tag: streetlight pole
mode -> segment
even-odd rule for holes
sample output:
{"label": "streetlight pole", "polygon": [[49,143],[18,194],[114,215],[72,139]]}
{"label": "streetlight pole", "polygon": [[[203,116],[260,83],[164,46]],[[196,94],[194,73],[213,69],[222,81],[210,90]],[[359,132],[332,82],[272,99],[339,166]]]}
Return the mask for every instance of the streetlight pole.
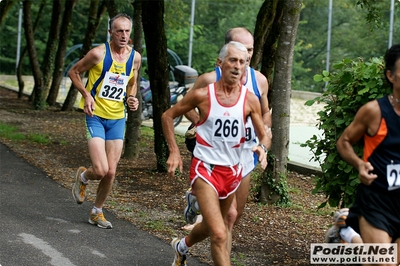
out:
{"label": "streetlight pole", "polygon": [[326,67],[326,71],[329,71],[330,65],[330,54],[331,38],[331,34],[332,16],[332,0],[329,0],[329,9],[328,22],[328,26],[327,43],[327,50]]}
{"label": "streetlight pole", "polygon": [[188,62],[188,66],[191,67],[192,57],[192,52],[193,34],[194,17],[195,5],[195,0],[192,0],[191,13],[191,22],[190,29],[189,46]]}
{"label": "streetlight pole", "polygon": [[18,66],[20,58],[20,53],[21,41],[21,37],[22,13],[23,13],[22,8],[22,2],[19,2],[20,6],[19,11],[18,24],[18,28],[17,45],[16,63],[16,72],[18,67]]}
{"label": "streetlight pole", "polygon": [[392,45],[393,28],[394,14],[394,0],[391,0],[390,15],[390,23],[389,38],[388,47],[389,49]]}
{"label": "streetlight pole", "polygon": [[[328,19],[328,26],[327,43],[327,48],[326,65],[326,71],[330,72],[329,71],[330,67],[330,55],[331,37],[331,33],[332,15],[332,0],[329,0],[329,7],[328,14],[329,12]],[[328,83],[326,81],[324,90],[328,89],[327,88]]]}

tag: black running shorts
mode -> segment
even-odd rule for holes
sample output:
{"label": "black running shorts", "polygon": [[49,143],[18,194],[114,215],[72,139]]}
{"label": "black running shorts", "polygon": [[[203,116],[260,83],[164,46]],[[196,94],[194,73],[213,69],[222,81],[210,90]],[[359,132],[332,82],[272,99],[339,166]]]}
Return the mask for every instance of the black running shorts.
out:
{"label": "black running shorts", "polygon": [[358,224],[358,217],[362,216],[374,227],[384,230],[392,237],[393,241],[400,237],[400,198],[399,193],[382,192],[374,190],[368,186],[360,184],[357,189],[356,200],[354,205],[350,209],[349,217],[346,220],[346,224],[350,226],[358,232],[360,232]]}

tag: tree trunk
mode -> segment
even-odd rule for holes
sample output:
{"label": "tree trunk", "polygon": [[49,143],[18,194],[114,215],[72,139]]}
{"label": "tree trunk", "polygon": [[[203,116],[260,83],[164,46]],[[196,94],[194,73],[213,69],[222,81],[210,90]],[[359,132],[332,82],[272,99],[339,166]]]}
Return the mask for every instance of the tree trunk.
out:
{"label": "tree trunk", "polygon": [[275,203],[288,193],[280,190],[286,187],[286,180],[281,180],[282,177],[286,177],[287,173],[288,148],[289,144],[290,116],[291,81],[292,67],[294,48],[297,30],[301,8],[302,0],[284,0],[284,5],[281,30],[277,50],[273,86],[274,93],[272,118],[273,124],[273,140],[271,150],[274,160],[270,167],[273,171],[271,176],[264,172],[261,190],[260,200],[265,203]]}
{"label": "tree trunk", "polygon": [[55,106],[57,98],[61,82],[63,78],[64,66],[64,59],[68,43],[68,40],[71,29],[71,24],[73,9],[75,5],[78,0],[71,0],[65,2],[65,7],[64,14],[60,31],[62,32],[59,39],[59,43],[56,56],[53,75],[52,82],[48,97],[46,102],[51,106]]}
{"label": "tree trunk", "polygon": [[[140,86],[141,72],[139,68],[137,79],[137,97],[139,101],[139,105],[138,110],[133,112],[128,109],[128,117],[125,138],[124,158],[137,158],[139,154],[139,150],[140,128],[142,121],[141,117],[142,111],[142,99],[140,90]],[[143,29],[142,24],[142,9],[140,0],[133,1],[134,10],[134,14],[133,18],[134,24],[134,32],[133,41],[135,50],[142,55],[143,50],[142,47],[142,33]]]}
{"label": "tree trunk", "polygon": [[4,0],[0,2],[0,25],[1,27],[2,23],[5,19],[5,18],[12,6],[16,1],[10,0]]}
{"label": "tree trunk", "polygon": [[60,35],[60,29],[62,14],[62,2],[58,0],[53,0],[52,14],[50,32],[49,32],[44,59],[42,63],[42,69],[44,77],[44,85],[46,89],[45,95],[47,94],[47,90],[49,86],[54,67],[54,63],[56,56],[57,47]]}
{"label": "tree trunk", "polygon": [[118,12],[115,1],[113,0],[106,0],[105,2],[110,19],[111,18],[117,15],[118,13]]}
{"label": "tree trunk", "polygon": [[154,142],[154,147],[157,160],[157,170],[159,171],[166,172],[166,161],[168,157],[168,150],[167,145],[162,128],[161,116],[170,106],[170,94],[168,81],[169,77],[169,70],[167,58],[167,43],[165,33],[165,28],[163,19],[164,13],[164,1],[142,1],[142,19],[146,45],[146,50],[151,91],[152,91]]}
{"label": "tree trunk", "polygon": [[[81,51],[80,58],[83,58],[86,53],[91,49],[94,38],[100,22],[100,19],[105,11],[106,7],[104,1],[99,5],[99,0],[91,0],[90,4],[88,20],[87,26],[83,43]],[[69,91],[61,109],[63,111],[69,111],[73,109],[78,93],[76,87],[71,84]],[[83,78],[83,75],[80,77]]]}
{"label": "tree trunk", "polygon": [[[18,93],[18,98],[21,98],[23,94],[24,84],[24,82],[22,78],[22,70],[23,60],[27,52],[28,52],[27,47],[24,47],[24,48],[20,56],[17,68],[17,74],[16,72],[17,77],[19,90]],[[34,24],[33,31],[34,34],[35,32],[42,15],[45,5],[45,1],[42,1],[41,5],[40,6],[38,14]],[[33,98],[34,89],[30,98],[31,101]]]}
{"label": "tree trunk", "polygon": [[274,92],[272,84],[273,84],[273,76],[275,65],[277,59],[276,57],[276,53],[278,42],[280,35],[282,24],[283,11],[284,5],[284,1],[278,1],[278,4],[276,6],[276,13],[273,24],[267,38],[266,39],[263,48],[263,54],[261,62],[262,66],[260,72],[266,76],[269,83],[269,89],[268,93],[269,105],[272,110],[273,107],[273,102],[271,101]]}
{"label": "tree trunk", "polygon": [[23,21],[25,34],[30,62],[35,83],[34,88],[35,93],[34,98],[33,105],[35,109],[44,109],[45,105],[44,96],[45,89],[43,81],[43,75],[40,69],[39,61],[38,60],[35,46],[34,41],[34,37],[32,21],[31,14],[31,0],[27,0],[23,1],[23,5],[24,19]]}
{"label": "tree trunk", "polygon": [[258,13],[254,33],[254,53],[252,57],[250,65],[257,70],[262,60],[264,49],[264,44],[270,35],[270,32],[273,25],[274,19],[276,15],[277,9],[276,7],[279,0],[271,0],[273,1],[266,0],[262,5]]}

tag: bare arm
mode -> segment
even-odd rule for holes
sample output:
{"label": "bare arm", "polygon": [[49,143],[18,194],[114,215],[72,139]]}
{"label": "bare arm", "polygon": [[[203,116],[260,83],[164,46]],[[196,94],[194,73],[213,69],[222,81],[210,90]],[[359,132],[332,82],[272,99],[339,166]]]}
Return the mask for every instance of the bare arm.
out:
{"label": "bare arm", "polygon": [[[128,98],[127,103],[131,111],[133,111],[137,110],[138,104],[139,103],[137,99],[136,100],[137,88],[137,84],[138,70],[140,69],[141,63],[141,55],[137,52],[135,50],[134,67],[134,73],[133,77],[129,80],[127,87],[127,94],[126,94]],[[130,95],[135,96],[133,97],[129,97]]]}
{"label": "bare arm", "polygon": [[[268,149],[270,149],[271,143],[271,138],[267,135],[261,113],[261,106],[259,101],[257,97],[252,93],[248,93],[247,100],[246,108],[251,118],[254,128],[259,139],[260,144],[262,144]],[[266,154],[263,149],[259,146],[255,146],[252,151],[257,153],[259,157],[259,162],[264,170],[267,165],[267,161]]]}
{"label": "bare arm", "polygon": [[134,66],[134,75],[130,81],[129,82],[127,88],[127,93],[128,97],[130,95],[136,96],[137,92],[137,87],[136,82],[137,84],[138,71],[140,68],[142,59],[140,54],[139,53],[135,51]]}
{"label": "bare arm", "polygon": [[68,74],[73,84],[78,90],[81,94],[85,101],[84,106],[84,113],[90,116],[93,116],[93,111],[95,107],[95,103],[93,98],[90,94],[86,89],[82,81],[81,76],[83,74],[101,61],[105,52],[103,44],[92,49],[79,61],[71,68]]}
{"label": "bare arm", "polygon": [[173,119],[184,114],[198,106],[202,110],[206,110],[208,102],[207,100],[208,96],[208,91],[207,87],[204,88],[199,88],[195,90],[191,90],[175,105],[163,113],[162,118],[162,124],[164,135],[168,144],[169,152],[169,156],[167,161],[168,173],[169,177],[174,177],[175,171],[178,168],[181,173],[183,170],[183,164],[178,145],[177,145],[175,136],[173,123]]}
{"label": "bare arm", "polygon": [[373,166],[369,162],[365,162],[360,158],[358,157],[353,148],[353,144],[360,140],[364,134],[368,132],[374,134],[379,126],[380,113],[377,101],[373,101],[368,103],[360,108],[355,117],[352,123],[345,129],[343,133],[338,140],[336,145],[339,152],[343,159],[357,169],[359,173],[359,177],[361,182],[369,186],[377,176],[371,173]]}
{"label": "bare arm", "polygon": [[267,78],[260,72],[255,70],[258,87],[261,95],[260,101],[261,105],[261,110],[263,122],[265,126],[267,133],[270,138],[272,138],[272,134],[271,130],[272,124],[272,120],[268,99],[268,93],[269,87]]}
{"label": "bare arm", "polygon": [[[199,76],[191,89],[191,90],[195,90],[201,88],[207,87],[210,84],[216,82],[216,75],[215,71],[212,71]],[[199,121],[199,116],[198,112],[194,109],[191,110],[185,114],[184,114],[186,118],[194,124],[197,124]]]}

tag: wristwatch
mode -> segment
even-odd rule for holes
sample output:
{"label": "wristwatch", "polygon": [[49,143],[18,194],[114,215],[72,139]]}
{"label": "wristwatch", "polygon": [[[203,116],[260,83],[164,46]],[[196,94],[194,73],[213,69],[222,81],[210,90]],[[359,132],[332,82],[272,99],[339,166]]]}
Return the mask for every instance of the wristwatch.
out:
{"label": "wristwatch", "polygon": [[263,149],[266,154],[268,154],[268,150],[265,145],[264,145],[260,143],[258,146],[259,146]]}

